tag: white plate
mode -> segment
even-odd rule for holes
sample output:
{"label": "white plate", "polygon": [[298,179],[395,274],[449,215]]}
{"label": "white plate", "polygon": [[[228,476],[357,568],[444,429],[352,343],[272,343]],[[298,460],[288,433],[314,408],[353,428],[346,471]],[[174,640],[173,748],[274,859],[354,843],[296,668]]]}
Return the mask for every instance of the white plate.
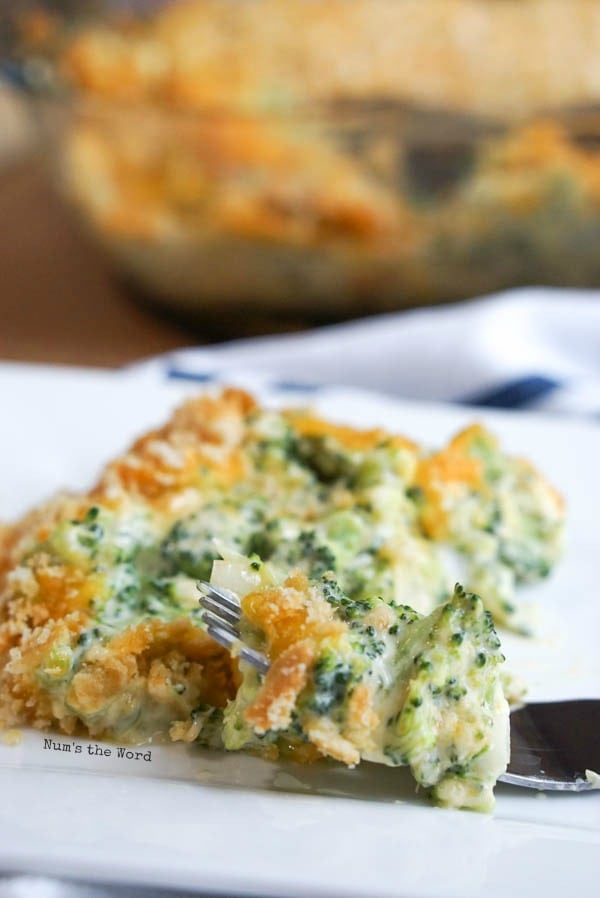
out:
{"label": "white plate", "polygon": [[[214,893],[305,898],[309,896],[385,896],[488,898],[563,898],[566,889],[579,896],[596,895],[600,838],[600,793],[543,796],[499,785],[494,817],[430,808],[403,771],[390,771],[364,765],[356,771],[285,768],[236,755],[216,756],[175,746],[153,750],[152,760],[124,758],[90,755],[87,741],[55,738],[63,744],[73,743],[72,752],[44,749],[44,734],[26,733],[19,746],[0,745],[0,866],[4,869],[45,872],[96,880],[186,887]],[[437,445],[475,416],[487,422],[501,437],[509,451],[528,455],[555,483],[568,499],[569,521],[566,557],[555,575],[535,591],[544,611],[537,640],[502,637],[510,668],[528,679],[531,698],[600,697],[600,622],[598,536],[600,429],[588,424],[535,416],[401,402],[356,390],[325,388],[314,394],[269,389],[264,379],[234,372],[229,379],[248,386],[269,402],[311,402],[335,418],[366,426],[380,424]],[[62,485],[82,487],[92,480],[100,465],[144,428],[161,421],[182,396],[198,388],[178,382],[161,382],[154,367],[121,374],[0,364],[1,437],[0,442],[0,517],[9,518]]]}

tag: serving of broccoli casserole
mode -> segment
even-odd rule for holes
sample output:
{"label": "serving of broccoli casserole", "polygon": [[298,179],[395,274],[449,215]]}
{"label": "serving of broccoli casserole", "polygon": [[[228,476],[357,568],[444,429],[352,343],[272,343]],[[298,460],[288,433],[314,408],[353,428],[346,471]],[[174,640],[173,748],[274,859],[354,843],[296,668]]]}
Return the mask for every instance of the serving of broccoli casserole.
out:
{"label": "serving of broccoli casserole", "polygon": [[[229,389],[186,402],[165,426],[140,438],[128,452],[107,466],[96,486],[86,495],[61,495],[0,533],[0,726],[24,725],[134,743],[164,738],[311,762],[325,756],[353,767],[362,760],[407,766],[440,804],[488,810],[493,804],[493,785],[508,761],[508,708],[501,681],[502,656],[494,625],[521,627],[517,585],[547,576],[560,552],[563,512],[560,497],[527,462],[505,455],[485,427],[472,425],[439,451],[428,451],[404,437],[331,423],[307,411],[265,410],[243,391]],[[242,598],[242,636],[249,645],[266,653],[271,665],[266,676],[238,661],[207,635],[198,600],[199,578],[234,591]],[[459,564],[463,586],[454,586],[453,564]]]}
{"label": "serving of broccoli casserole", "polygon": [[245,0],[182,0],[130,21],[107,16],[66,29],[55,55],[56,80],[71,97],[47,132],[56,145],[57,173],[62,190],[120,269],[147,293],[187,313],[228,304],[234,307],[328,316],[444,301],[529,283],[588,286],[600,282],[596,248],[600,234],[599,80],[600,6],[587,0],[504,0]]}

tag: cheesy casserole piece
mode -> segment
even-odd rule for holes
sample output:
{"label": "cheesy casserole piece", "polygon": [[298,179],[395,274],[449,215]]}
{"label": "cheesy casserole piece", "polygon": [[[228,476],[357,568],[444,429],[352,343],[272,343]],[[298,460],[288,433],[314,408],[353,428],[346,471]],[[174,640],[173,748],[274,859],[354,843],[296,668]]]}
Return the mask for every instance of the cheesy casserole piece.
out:
{"label": "cheesy casserole piece", "polygon": [[[97,485],[86,495],[62,495],[0,532],[0,726],[26,725],[134,743],[163,738],[308,762],[326,756],[351,766],[365,760],[409,767],[440,803],[488,810],[493,804],[492,789],[508,758],[508,710],[500,675],[503,658],[493,622],[518,627],[517,584],[547,576],[559,553],[563,514],[559,496],[527,462],[503,455],[493,435],[477,424],[465,430],[440,451],[430,453],[402,436],[332,424],[307,411],[263,410],[244,392],[228,389],[186,402],[163,428],[145,435],[105,469]],[[208,578],[242,597],[244,641],[267,654],[272,664],[266,677],[238,662],[206,634],[198,601],[197,580]],[[460,560],[465,588],[482,592],[484,600],[454,584],[445,559],[450,552]]]}

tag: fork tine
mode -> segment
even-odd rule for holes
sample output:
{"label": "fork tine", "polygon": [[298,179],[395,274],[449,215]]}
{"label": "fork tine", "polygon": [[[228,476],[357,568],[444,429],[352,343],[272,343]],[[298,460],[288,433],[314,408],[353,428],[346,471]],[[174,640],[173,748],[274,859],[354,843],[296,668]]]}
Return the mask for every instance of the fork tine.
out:
{"label": "fork tine", "polygon": [[225,630],[219,626],[213,626],[212,624],[207,626],[207,633],[217,642],[224,647],[230,650],[239,642],[239,638],[229,630]]}
{"label": "fork tine", "polygon": [[257,669],[260,673],[265,674],[268,672],[270,665],[268,660],[263,654],[252,649],[244,645],[239,652],[239,657]]}
{"label": "fork tine", "polygon": [[230,634],[235,639],[240,639],[240,634],[237,628],[217,615],[213,614],[210,610],[206,610],[202,615],[202,619],[209,629],[211,627],[219,629]]}
{"label": "fork tine", "polygon": [[261,653],[252,649],[241,642],[239,630],[237,626],[241,617],[241,607],[239,599],[233,592],[212,585],[205,581],[199,581],[197,587],[201,593],[199,601],[204,611],[201,618],[207,627],[207,633],[217,642],[229,650],[236,648],[239,658],[252,666],[265,676],[270,666],[268,659]]}
{"label": "fork tine", "polygon": [[225,621],[234,627],[239,623],[240,617],[240,613],[236,614],[218,602],[205,595],[201,595],[200,600],[200,604],[206,611],[211,613]]}
{"label": "fork tine", "polygon": [[216,587],[206,581],[201,580],[196,584],[200,592],[220,605],[226,608],[239,619],[241,613],[239,598],[233,593],[220,587]]}

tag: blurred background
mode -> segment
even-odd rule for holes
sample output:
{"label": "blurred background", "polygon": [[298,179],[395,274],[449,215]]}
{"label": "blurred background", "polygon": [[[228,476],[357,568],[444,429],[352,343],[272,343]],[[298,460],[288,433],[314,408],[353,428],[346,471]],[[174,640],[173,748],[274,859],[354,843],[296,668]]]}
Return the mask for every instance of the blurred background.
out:
{"label": "blurred background", "polygon": [[600,282],[600,3],[595,0],[126,0],[43,2],[13,0],[0,11],[0,274],[1,358],[112,366],[176,347],[255,334],[296,330],[319,323],[465,299],[517,285],[597,286]]}

